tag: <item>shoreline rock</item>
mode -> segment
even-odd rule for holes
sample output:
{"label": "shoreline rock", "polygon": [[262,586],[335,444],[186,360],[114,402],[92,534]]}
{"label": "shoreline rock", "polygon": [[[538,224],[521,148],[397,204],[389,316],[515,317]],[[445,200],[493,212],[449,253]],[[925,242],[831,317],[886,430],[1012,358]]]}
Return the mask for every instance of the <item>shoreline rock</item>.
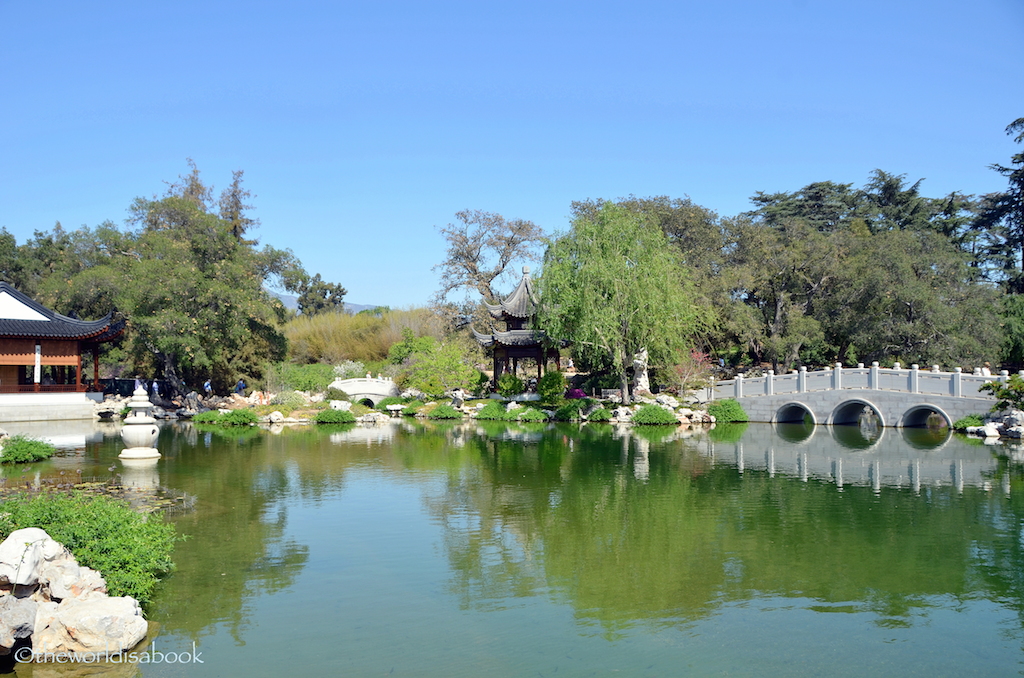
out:
{"label": "shoreline rock", "polygon": [[108,597],[106,582],[97,571],[80,565],[70,551],[39,528],[25,528],[12,532],[0,545],[0,655],[7,655],[18,645],[29,641],[36,652],[105,652],[115,654],[132,648],[144,639],[148,630],[148,623],[143,617],[138,601],[132,597]]}

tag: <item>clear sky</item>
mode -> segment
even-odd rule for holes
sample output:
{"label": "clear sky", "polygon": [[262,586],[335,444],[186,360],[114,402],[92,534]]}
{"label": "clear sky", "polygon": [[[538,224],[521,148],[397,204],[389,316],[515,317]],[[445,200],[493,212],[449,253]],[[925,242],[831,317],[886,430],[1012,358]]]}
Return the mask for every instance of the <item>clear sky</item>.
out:
{"label": "clear sky", "polygon": [[425,303],[438,286],[432,267],[444,257],[444,242],[435,229],[469,207],[534,221],[550,232],[566,230],[571,200],[661,195],[685,197],[728,216],[747,210],[755,191],[791,191],[823,179],[861,186],[875,168],[920,180],[925,196],[1002,191],[1007,183],[987,165],[1007,162],[1018,148],[1003,130],[1024,113],[1024,3],[1020,0],[756,0],[436,2],[305,0],[50,1],[0,0],[0,223],[23,242],[36,230],[123,221],[133,197],[160,194],[193,160],[218,193],[241,168],[262,225],[256,233],[262,242],[294,251],[309,271],[347,286],[349,303],[401,306]]}

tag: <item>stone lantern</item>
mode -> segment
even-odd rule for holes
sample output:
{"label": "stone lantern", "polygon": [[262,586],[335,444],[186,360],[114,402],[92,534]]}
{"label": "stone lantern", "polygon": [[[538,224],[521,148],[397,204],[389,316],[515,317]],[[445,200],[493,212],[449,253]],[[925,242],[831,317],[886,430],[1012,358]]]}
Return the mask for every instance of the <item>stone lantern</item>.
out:
{"label": "stone lantern", "polygon": [[156,459],[161,456],[155,446],[159,431],[155,420],[150,414],[152,406],[145,389],[140,387],[135,390],[128,406],[131,410],[130,414],[125,418],[122,424],[121,435],[126,447],[118,456],[122,459]]}

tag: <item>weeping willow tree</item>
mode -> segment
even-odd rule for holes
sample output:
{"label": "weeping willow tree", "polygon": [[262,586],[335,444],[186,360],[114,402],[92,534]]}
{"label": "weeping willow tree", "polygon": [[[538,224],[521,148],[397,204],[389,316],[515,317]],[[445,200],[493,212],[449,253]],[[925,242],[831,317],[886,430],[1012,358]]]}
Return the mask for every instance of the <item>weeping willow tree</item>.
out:
{"label": "weeping willow tree", "polygon": [[569,232],[556,238],[546,252],[539,286],[541,305],[538,323],[549,336],[570,340],[575,354],[595,362],[610,363],[619,380],[623,401],[628,397],[628,373],[635,355],[646,350],[652,366],[668,366],[674,364],[680,354],[690,348],[696,335],[709,324],[710,314],[695,303],[696,293],[676,248],[671,247],[661,227],[646,222],[644,217],[610,202],[604,202],[597,211],[578,214],[572,223]]}

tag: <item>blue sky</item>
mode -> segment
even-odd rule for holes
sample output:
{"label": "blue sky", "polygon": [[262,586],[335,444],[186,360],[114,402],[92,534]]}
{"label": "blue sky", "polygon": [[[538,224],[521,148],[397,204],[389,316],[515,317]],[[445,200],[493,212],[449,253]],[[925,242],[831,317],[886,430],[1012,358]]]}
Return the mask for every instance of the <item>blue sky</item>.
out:
{"label": "blue sky", "polygon": [[875,167],[923,181],[922,192],[934,198],[955,191],[979,194],[1005,189],[1005,180],[987,167],[1019,150],[1003,130],[1024,112],[1024,3],[1019,0],[943,0],[648,2],[331,2],[325,1],[25,2],[0,1],[0,223],[21,241],[59,221],[67,229],[125,219],[133,197],[160,194],[193,160],[218,193],[240,168],[255,199],[261,242],[293,250],[309,270],[346,286],[352,304],[423,305],[438,286],[432,267],[444,258],[444,242],[435,229],[467,207],[532,220],[550,232],[566,230],[572,200],[660,195],[687,197],[726,216],[748,210],[755,191],[791,191],[822,179],[862,185]]}

